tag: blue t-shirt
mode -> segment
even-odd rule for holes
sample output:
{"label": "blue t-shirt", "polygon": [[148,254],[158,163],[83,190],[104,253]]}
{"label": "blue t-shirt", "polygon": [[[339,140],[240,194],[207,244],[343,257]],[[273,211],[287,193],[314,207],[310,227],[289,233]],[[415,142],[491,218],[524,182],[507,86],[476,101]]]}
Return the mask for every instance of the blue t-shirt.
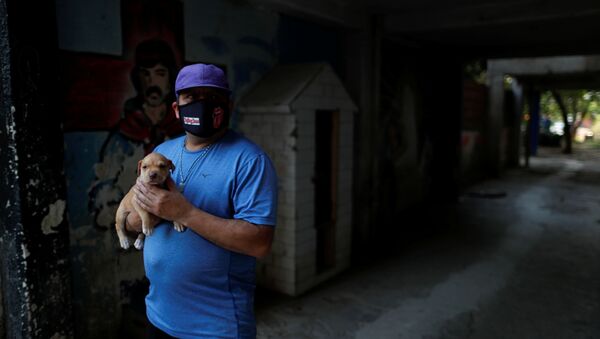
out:
{"label": "blue t-shirt", "polygon": [[[175,231],[171,222],[164,221],[156,227],[153,234],[145,239],[144,262],[147,277],[150,281],[150,291],[146,298],[147,315],[152,324],[171,335],[180,338],[254,338],[256,334],[254,311],[255,267],[256,261],[254,257],[230,251],[214,244],[190,229],[180,232]],[[184,137],[171,140],[160,145],[154,150],[170,159],[176,167],[172,175],[177,185],[182,177],[187,179],[183,193],[190,202],[204,211],[222,218],[244,220],[254,224],[274,226],[276,222],[277,180],[274,168],[268,156],[255,144],[233,131],[229,131],[207,150],[190,152],[183,148]]]}

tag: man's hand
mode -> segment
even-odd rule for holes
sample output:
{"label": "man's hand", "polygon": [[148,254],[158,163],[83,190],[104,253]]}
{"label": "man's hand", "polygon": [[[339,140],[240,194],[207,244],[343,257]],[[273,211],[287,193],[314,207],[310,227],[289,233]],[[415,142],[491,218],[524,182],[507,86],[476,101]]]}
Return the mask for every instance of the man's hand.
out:
{"label": "man's hand", "polygon": [[138,180],[133,188],[135,193],[134,199],[141,208],[158,217],[166,220],[173,221],[178,220],[194,208],[178,190],[173,180],[169,177],[166,182],[167,190],[162,189],[142,182]]}

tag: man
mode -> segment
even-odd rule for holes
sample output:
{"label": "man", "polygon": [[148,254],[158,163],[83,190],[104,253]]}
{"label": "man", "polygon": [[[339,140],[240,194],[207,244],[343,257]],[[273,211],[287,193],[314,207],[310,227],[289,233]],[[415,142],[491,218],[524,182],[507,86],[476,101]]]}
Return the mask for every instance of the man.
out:
{"label": "man", "polygon": [[121,199],[135,181],[137,165],[137,161],[150,152],[165,139],[181,135],[183,130],[170,104],[175,100],[173,88],[177,67],[174,55],[168,44],[161,40],[153,39],[141,42],[135,49],[135,65],[130,73],[130,77],[137,94],[125,102],[122,118],[108,136],[101,149],[99,162],[95,167],[96,179],[89,193],[90,198],[89,207],[94,217],[94,225],[102,229],[109,229],[113,226],[116,209]]}
{"label": "man", "polygon": [[[152,325],[151,332],[156,337],[167,335],[182,338],[254,338],[256,334],[254,314],[255,260],[266,255],[271,246],[276,218],[277,182],[275,171],[269,158],[259,147],[227,127],[231,111],[230,91],[223,71],[212,65],[196,64],[182,68],[176,80],[177,100],[172,105],[186,132],[185,136],[162,143],[155,150],[173,161],[175,169],[167,183],[167,189],[161,189],[138,182],[134,188],[136,201],[143,208],[165,220],[155,228],[154,233],[145,239],[144,264],[151,287],[146,301],[148,319]],[[174,220],[188,228],[182,234],[173,229]],[[134,228],[140,228],[140,221],[130,217],[127,222]]]}

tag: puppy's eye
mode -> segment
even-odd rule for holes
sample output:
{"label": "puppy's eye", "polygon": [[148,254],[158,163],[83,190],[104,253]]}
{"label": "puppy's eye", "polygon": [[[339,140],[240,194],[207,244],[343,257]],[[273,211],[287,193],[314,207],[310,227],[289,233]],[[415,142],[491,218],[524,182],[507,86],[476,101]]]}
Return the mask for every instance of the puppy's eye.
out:
{"label": "puppy's eye", "polygon": [[167,166],[164,164],[160,164],[159,166],[160,168],[164,168]]}
{"label": "puppy's eye", "polygon": [[147,168],[147,165],[143,165],[142,168],[145,169]]}

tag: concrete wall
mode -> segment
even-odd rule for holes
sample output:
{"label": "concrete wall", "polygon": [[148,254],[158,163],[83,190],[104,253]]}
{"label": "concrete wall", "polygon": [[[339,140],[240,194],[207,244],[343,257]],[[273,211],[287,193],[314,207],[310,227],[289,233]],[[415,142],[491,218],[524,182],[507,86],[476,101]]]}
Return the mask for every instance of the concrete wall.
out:
{"label": "concrete wall", "polygon": [[483,177],[486,163],[484,137],[485,120],[487,113],[487,86],[475,82],[471,80],[465,80],[463,87],[463,111],[461,131],[461,158],[460,171],[461,185],[466,186],[475,182]]}

